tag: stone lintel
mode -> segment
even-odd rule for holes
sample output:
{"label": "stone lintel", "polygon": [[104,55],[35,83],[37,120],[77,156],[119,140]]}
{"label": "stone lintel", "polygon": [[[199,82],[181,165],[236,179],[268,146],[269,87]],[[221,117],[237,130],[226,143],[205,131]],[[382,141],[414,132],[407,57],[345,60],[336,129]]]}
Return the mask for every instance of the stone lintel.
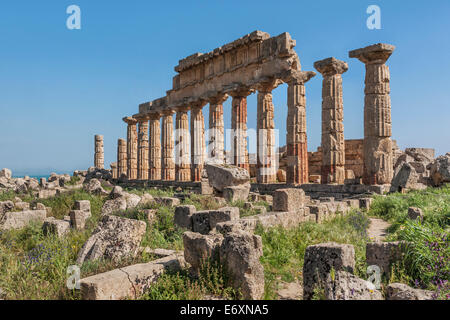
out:
{"label": "stone lintel", "polygon": [[320,73],[324,76],[329,76],[337,74],[341,74],[345,73],[348,69],[348,64],[345,62],[332,57],[318,61],[317,60],[314,64],[314,68]]}
{"label": "stone lintel", "polygon": [[124,117],[122,120],[129,125],[133,125],[137,124],[138,120],[136,118],[130,117]]}
{"label": "stone lintel", "polygon": [[349,52],[349,57],[358,59],[362,62],[366,64],[377,63],[385,63],[395,49],[395,46],[389,44],[380,43],[372,45],[363,48],[353,50]]}
{"label": "stone lintel", "polygon": [[316,76],[316,72],[312,71],[293,71],[293,70],[284,76],[283,81],[291,85],[300,84],[304,84],[314,77]]}

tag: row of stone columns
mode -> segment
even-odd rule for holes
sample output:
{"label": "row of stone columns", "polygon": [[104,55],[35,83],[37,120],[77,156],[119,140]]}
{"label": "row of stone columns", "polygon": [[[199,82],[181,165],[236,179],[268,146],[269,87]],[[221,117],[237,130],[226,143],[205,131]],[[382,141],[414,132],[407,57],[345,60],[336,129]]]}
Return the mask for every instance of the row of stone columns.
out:
{"label": "row of stone columns", "polygon": [[[128,117],[123,119],[128,125],[127,133],[126,154],[123,140],[119,140],[118,153],[118,177],[126,173],[128,179],[155,180],[200,181],[207,151],[209,160],[216,163],[223,163],[224,155],[224,136],[223,103],[229,94],[232,98],[232,125],[233,135],[231,141],[232,163],[248,170],[249,166],[247,146],[247,98],[255,89],[243,87],[226,93],[210,98],[209,115],[210,140],[208,143],[209,149],[205,150],[204,118],[202,109],[206,101],[172,110],[136,117]],[[392,156],[389,70],[385,63],[394,50],[392,45],[378,44],[349,52],[349,56],[357,58],[366,64],[364,120],[364,184],[383,184],[390,183],[393,173]],[[322,183],[343,184],[345,179],[345,142],[344,138],[342,74],[348,70],[348,64],[333,57],[315,62],[314,67],[323,75],[322,98]],[[309,182],[307,145],[305,83],[314,76],[315,72],[298,72],[283,80],[288,83],[288,113],[286,125],[287,163],[286,179],[288,184],[303,184]],[[278,85],[277,80],[257,84],[257,93],[257,183],[276,183],[277,156],[275,151],[274,116],[274,106],[272,100],[272,90]],[[176,137],[173,133],[173,115],[176,111]],[[190,111],[190,142],[188,130],[189,126],[188,111]],[[101,160],[96,158],[96,165],[102,165]],[[160,129],[160,118],[162,118],[162,133]]]}

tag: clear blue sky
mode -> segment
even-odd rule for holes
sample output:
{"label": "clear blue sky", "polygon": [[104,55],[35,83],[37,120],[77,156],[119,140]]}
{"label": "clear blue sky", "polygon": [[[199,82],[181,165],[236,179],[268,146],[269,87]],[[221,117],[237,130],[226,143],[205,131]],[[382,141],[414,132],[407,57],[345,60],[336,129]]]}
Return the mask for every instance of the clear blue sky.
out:
{"label": "clear blue sky", "polygon": [[[105,135],[105,162],[107,166],[116,160],[117,138],[126,137],[126,128],[121,117],[137,113],[139,103],[161,97],[170,89],[178,60],[196,52],[206,52],[255,30],[262,30],[274,36],[287,31],[297,42],[296,50],[300,58],[303,70],[313,70],[314,61],[332,56],[349,62],[349,71],[344,74],[344,122],[346,139],[363,137],[364,64],[348,57],[348,51],[378,42],[394,44],[397,48],[390,60],[393,136],[402,148],[410,146],[435,148],[438,155],[450,151],[450,92],[449,88],[450,70],[450,0],[418,1],[373,1],[357,0],[335,1],[253,1],[247,0],[133,1],[79,0],[31,1],[17,0],[0,2],[0,168],[9,167],[17,175],[72,171],[93,166],[94,134]],[[315,150],[320,143],[321,127],[321,75],[307,83],[307,117],[309,150]],[[285,144],[286,100],[286,85],[274,90],[275,123],[280,132],[280,145]],[[66,25],[66,8],[73,3],[81,7],[82,30],[67,30]],[[366,26],[366,8],[373,3],[381,7],[382,30],[369,30]],[[248,127],[256,127],[256,95],[248,98]],[[230,128],[231,116],[230,100],[225,105],[225,127]]]}

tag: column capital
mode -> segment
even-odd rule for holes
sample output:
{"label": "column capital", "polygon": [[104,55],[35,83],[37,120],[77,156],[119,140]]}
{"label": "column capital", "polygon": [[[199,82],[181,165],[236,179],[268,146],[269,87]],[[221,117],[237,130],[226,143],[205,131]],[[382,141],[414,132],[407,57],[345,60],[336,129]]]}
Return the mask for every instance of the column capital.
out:
{"label": "column capital", "polygon": [[138,114],[133,117],[140,123],[148,121],[150,118],[151,117],[147,114]]}
{"label": "column capital", "polygon": [[303,85],[311,79],[317,75],[314,71],[294,71],[296,72],[291,72],[288,76],[283,79],[289,85]]}
{"label": "column capital", "polygon": [[230,96],[234,98],[244,98],[254,92],[254,89],[243,85],[236,84],[226,90],[226,93]]}
{"label": "column capital", "polygon": [[266,81],[262,81],[255,85],[255,87],[259,92],[264,93],[269,93],[272,91],[282,83],[283,81],[279,79],[269,79]]}
{"label": "column capital", "polygon": [[220,93],[222,94],[217,94],[213,95],[208,98],[210,104],[215,104],[213,105],[222,104],[228,99],[228,94],[224,93]]}
{"label": "column capital", "polygon": [[188,112],[190,109],[188,105],[179,105],[181,106],[174,107],[174,109],[177,113],[180,112]]}
{"label": "column capital", "polygon": [[350,51],[348,56],[351,58],[357,58],[362,62],[366,64],[384,64],[389,58],[395,49],[395,46],[389,44],[380,43],[372,45],[366,47]]}
{"label": "column capital", "polygon": [[122,120],[129,125],[133,125],[137,124],[138,120],[132,117],[124,117]]}
{"label": "column capital", "polygon": [[175,112],[175,110],[169,109],[167,110],[165,110],[161,111],[162,116],[164,116],[164,117],[173,115]]}
{"label": "column capital", "polygon": [[325,77],[328,76],[345,73],[348,69],[348,64],[345,62],[332,57],[317,61],[314,64],[314,68]]}
{"label": "column capital", "polygon": [[152,112],[154,113],[149,113],[149,119],[152,120],[159,120],[161,118],[161,114],[157,112]]}

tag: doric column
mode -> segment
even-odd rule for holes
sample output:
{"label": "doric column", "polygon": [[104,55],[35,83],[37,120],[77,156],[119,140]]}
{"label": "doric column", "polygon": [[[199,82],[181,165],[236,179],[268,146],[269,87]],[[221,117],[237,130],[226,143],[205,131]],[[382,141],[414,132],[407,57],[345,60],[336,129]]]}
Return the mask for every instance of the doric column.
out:
{"label": "doric column", "polygon": [[162,126],[162,171],[161,175],[162,180],[170,181],[175,180],[175,174],[174,151],[174,137],[173,133],[174,129],[173,124],[173,115],[174,111],[164,111],[163,115]]}
{"label": "doric column", "polygon": [[192,106],[191,111],[191,120],[190,124],[191,130],[191,177],[192,181],[200,181],[204,163],[205,157],[205,149],[204,126],[204,118],[202,110],[203,104],[197,104]]}
{"label": "doric column", "polygon": [[100,169],[104,169],[104,147],[103,136],[101,135],[95,135],[95,148],[94,161],[94,165],[95,167]]}
{"label": "doric column", "polygon": [[258,183],[276,183],[277,163],[275,148],[275,138],[274,131],[275,127],[274,122],[274,106],[272,100],[272,90],[277,86],[275,81],[273,82],[258,84],[257,107],[257,173],[256,177]]}
{"label": "doric column", "polygon": [[176,112],[176,120],[175,143],[175,177],[176,181],[191,181],[190,151],[190,140],[189,127],[188,108],[182,108]]}
{"label": "doric column", "polygon": [[364,120],[364,167],[363,182],[366,184],[390,184],[393,177],[393,157],[391,135],[391,122],[390,77],[389,68],[385,64],[395,49],[393,45],[379,43],[368,47],[351,51],[349,53],[349,58],[357,58],[364,63],[366,68],[365,85]]}
{"label": "doric column", "polygon": [[343,101],[342,74],[348,70],[348,65],[343,61],[331,57],[314,63],[314,67],[323,75],[322,96],[322,142],[321,140],[322,154],[321,181],[323,184],[332,183],[343,184],[345,179],[345,146],[343,116]]}
{"label": "doric column", "polygon": [[157,113],[150,114],[149,142],[149,180],[161,180],[161,136],[160,119],[161,115]]}
{"label": "doric column", "polygon": [[126,140],[122,139],[118,139],[117,160],[118,167],[118,171],[117,178],[119,179],[123,177],[123,176],[127,176],[127,144]]}
{"label": "doric column", "polygon": [[117,162],[112,162],[110,166],[111,166],[112,178],[114,179],[118,179],[118,169],[117,165],[118,166]]}
{"label": "doric column", "polygon": [[137,179],[137,155],[138,151],[137,144],[138,146],[137,139],[137,133],[136,128],[137,120],[131,117],[127,117],[122,120],[128,124],[127,131],[127,174],[128,180],[133,180]]}
{"label": "doric column", "polygon": [[232,98],[232,126],[231,149],[233,162],[232,163],[237,166],[249,170],[248,154],[247,149],[247,97],[251,92],[248,88],[244,88],[229,93]]}
{"label": "doric column", "polygon": [[209,132],[208,155],[208,160],[214,163],[218,163],[220,164],[224,163],[224,130],[223,107],[223,102],[225,102],[228,96],[226,95],[221,95],[210,99],[209,114]]}
{"label": "doric column", "polygon": [[286,125],[287,163],[286,182],[289,184],[304,184],[309,182],[307,143],[306,108],[305,83],[315,76],[315,72],[302,72],[296,77],[291,77],[287,80],[288,86],[287,94],[288,94],[287,102],[288,106],[288,111]]}
{"label": "doric column", "polygon": [[141,118],[143,119],[138,119],[139,123],[138,124],[138,159],[137,161],[138,167],[137,180],[147,180],[149,172],[149,141],[148,132],[149,130],[148,123],[149,125],[148,118]]}

